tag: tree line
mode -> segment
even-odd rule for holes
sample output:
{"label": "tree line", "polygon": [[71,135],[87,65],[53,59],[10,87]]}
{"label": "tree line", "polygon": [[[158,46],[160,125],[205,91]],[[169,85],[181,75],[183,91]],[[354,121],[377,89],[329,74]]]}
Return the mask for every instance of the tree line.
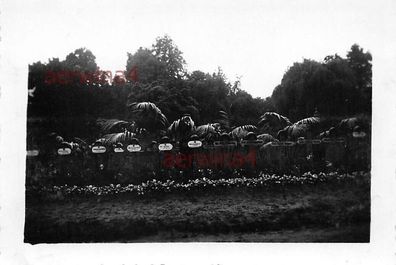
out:
{"label": "tree line", "polygon": [[[158,106],[171,122],[188,113],[197,124],[206,124],[222,118],[221,113],[227,113],[231,126],[247,124],[255,124],[262,114],[269,111],[274,111],[286,116],[292,120],[296,120],[311,116],[315,110],[326,116],[346,116],[358,114],[371,114],[371,54],[354,43],[344,59],[338,54],[327,56],[320,62],[306,59],[302,62],[296,62],[286,71],[280,83],[274,90],[271,96],[266,98],[255,98],[241,88],[239,79],[233,82],[229,81],[220,68],[214,73],[206,73],[202,71],[187,71],[183,54],[168,35],[157,38],[151,48],[140,48],[133,53],[127,53],[125,72],[111,77],[99,68],[91,51],[85,48],[78,49],[66,56],[65,61],[54,57],[46,63],[38,62],[29,65],[28,89],[34,89],[34,95],[28,99],[28,119],[43,118],[55,122],[48,129],[62,131],[66,135],[86,135],[90,133],[84,125],[99,118],[126,119],[130,114],[125,106],[138,102],[151,102]],[[67,73],[67,82],[48,82],[48,73],[60,73]]]}

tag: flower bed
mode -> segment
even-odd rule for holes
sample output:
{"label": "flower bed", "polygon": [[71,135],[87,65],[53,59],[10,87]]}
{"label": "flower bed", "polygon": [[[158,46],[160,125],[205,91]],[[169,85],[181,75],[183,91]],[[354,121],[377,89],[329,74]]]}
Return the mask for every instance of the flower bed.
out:
{"label": "flower bed", "polygon": [[113,184],[102,186],[95,186],[91,185],[83,186],[70,186],[66,185],[58,186],[45,186],[27,187],[27,195],[58,195],[62,197],[67,197],[82,196],[86,197],[128,194],[139,196],[147,194],[175,193],[180,192],[199,191],[203,191],[211,189],[232,188],[238,187],[245,188],[258,188],[273,187],[313,185],[321,183],[342,183],[356,180],[369,181],[370,177],[370,173],[366,172],[340,173],[335,172],[314,174],[315,173],[307,172],[300,176],[286,175],[280,175],[261,173],[256,177],[250,178],[242,177],[214,179],[209,179],[205,177],[199,178],[185,182],[176,182],[173,180],[160,181],[155,179],[137,185],[131,184],[127,185]]}

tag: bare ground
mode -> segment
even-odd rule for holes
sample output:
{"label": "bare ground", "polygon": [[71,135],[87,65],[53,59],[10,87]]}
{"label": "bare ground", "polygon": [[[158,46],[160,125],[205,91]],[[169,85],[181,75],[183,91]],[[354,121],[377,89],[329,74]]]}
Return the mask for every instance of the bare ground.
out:
{"label": "bare ground", "polygon": [[370,187],[366,184],[349,183],[341,185],[330,185],[304,186],[272,190],[254,190],[243,188],[236,188],[229,190],[209,191],[197,193],[169,194],[140,198],[126,196],[98,198],[27,202],[26,211],[25,242],[34,243],[79,242],[242,242],[369,242],[370,228]]}

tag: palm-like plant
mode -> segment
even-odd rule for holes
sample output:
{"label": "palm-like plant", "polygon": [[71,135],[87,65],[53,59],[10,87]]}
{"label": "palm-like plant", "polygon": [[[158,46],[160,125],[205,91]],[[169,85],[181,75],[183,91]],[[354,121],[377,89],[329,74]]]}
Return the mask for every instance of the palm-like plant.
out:
{"label": "palm-like plant", "polygon": [[137,134],[132,132],[127,131],[123,131],[125,132],[117,133],[107,134],[102,137],[103,140],[102,143],[107,146],[113,146],[114,144],[121,143],[124,145],[125,145],[131,142],[132,140],[132,139],[136,138]]}
{"label": "palm-like plant", "polygon": [[164,131],[168,123],[166,116],[162,112],[154,103],[148,102],[141,102],[139,103],[135,102],[127,105],[131,109],[130,120],[110,119],[98,119],[96,122],[101,132],[101,137],[104,138],[104,144],[111,146],[117,143],[128,143],[133,138],[137,137],[145,143],[151,141],[153,137],[156,137]]}
{"label": "palm-like plant", "polygon": [[264,144],[271,142],[278,142],[278,140],[276,138],[269,134],[261,134],[257,136],[257,140],[261,140],[263,141],[263,145]]}
{"label": "palm-like plant", "polygon": [[300,120],[293,124],[296,125],[302,125],[306,124],[310,126],[313,126],[320,123],[321,120],[320,117],[317,117],[313,116],[315,117],[310,117]]}
{"label": "palm-like plant", "polygon": [[194,132],[200,139],[205,140],[211,142],[217,139],[219,136],[221,132],[220,127],[222,126],[218,123],[210,123],[208,124],[202,125],[195,127]]}
{"label": "palm-like plant", "polygon": [[278,132],[277,138],[280,140],[295,140],[300,137],[308,138],[312,138],[318,134],[320,133],[321,122],[321,118],[316,116],[312,117],[311,117],[303,119],[291,125],[287,126],[283,129]]}
{"label": "palm-like plant", "polygon": [[148,102],[135,102],[127,105],[131,110],[130,114],[133,120],[135,120],[138,127],[142,128],[146,128],[148,131],[153,132],[165,129],[168,125],[168,121],[166,117],[158,107],[154,103]]}
{"label": "palm-like plant", "polygon": [[332,127],[325,131],[320,134],[321,137],[335,137],[346,136],[354,131],[370,132],[370,128],[369,121],[366,120],[358,117],[353,117],[351,118],[347,118],[342,120]]}
{"label": "palm-like plant", "polygon": [[253,125],[242,125],[244,126],[239,126],[235,128],[229,133],[231,138],[235,140],[240,140],[245,138],[249,132],[255,132],[257,131],[257,127]]}
{"label": "palm-like plant", "polygon": [[168,130],[168,134],[170,135],[173,140],[185,140],[189,138],[192,134],[194,132],[194,128],[195,128],[194,122],[190,116],[189,115],[185,115],[179,119],[174,121],[169,127]]}
{"label": "palm-like plant", "polygon": [[230,127],[230,119],[228,113],[226,111],[220,110],[219,113],[219,120],[218,118],[217,123],[219,123],[221,127],[221,129],[226,130],[224,131],[229,131]]}
{"label": "palm-like plant", "polygon": [[279,114],[275,112],[267,112],[260,116],[258,123],[258,127],[259,127],[261,132],[270,134],[274,136],[276,136],[277,132],[282,129],[292,124],[288,118]]}
{"label": "palm-like plant", "polygon": [[122,132],[126,130],[127,130],[131,131],[136,125],[134,121],[128,121],[116,119],[97,119],[96,123],[100,130],[101,134],[108,134]]}

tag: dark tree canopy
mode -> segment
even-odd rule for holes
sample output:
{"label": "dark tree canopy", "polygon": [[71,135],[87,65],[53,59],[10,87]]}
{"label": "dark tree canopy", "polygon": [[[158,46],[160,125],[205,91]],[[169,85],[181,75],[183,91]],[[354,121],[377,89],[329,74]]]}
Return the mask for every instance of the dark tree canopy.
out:
{"label": "dark tree canopy", "polygon": [[272,99],[277,110],[281,113],[293,119],[298,119],[311,116],[316,108],[323,114],[328,116],[333,115],[348,115],[367,112],[370,113],[371,109],[371,56],[369,52],[364,53],[362,48],[354,44],[348,53],[346,59],[336,54],[325,57],[324,62],[318,62],[311,60],[304,59],[302,63],[295,63],[287,71],[283,77],[280,85],[275,88],[272,95]]}
{"label": "dark tree canopy", "polygon": [[[48,128],[52,131],[56,130],[64,135],[84,135],[88,137],[93,135],[86,125],[100,118],[120,120],[135,119],[126,106],[136,102],[151,102],[157,106],[170,123],[181,118],[185,114],[189,114],[197,125],[211,124],[218,122],[229,129],[248,124],[256,125],[264,112],[277,112],[289,118],[292,122],[312,116],[316,109],[324,116],[345,116],[359,114],[371,114],[371,55],[354,43],[345,59],[338,55],[329,55],[321,62],[305,59],[301,62],[294,63],[285,73],[279,85],[274,88],[272,96],[265,98],[254,98],[240,87],[242,81],[238,78],[233,82],[228,81],[221,69],[214,73],[207,73],[199,70],[188,72],[185,68],[186,63],[181,52],[170,37],[166,35],[157,39],[151,48],[140,48],[134,52],[127,54],[126,71],[112,80],[104,73],[100,72],[92,52],[85,48],[80,48],[67,55],[64,61],[52,57],[47,63],[37,62],[29,65],[29,89],[35,88],[34,97],[29,97],[28,106],[28,118],[49,120]],[[51,73],[70,75],[51,83]],[[141,118],[137,123],[151,122]],[[66,78],[69,83],[59,82]],[[69,73],[79,73],[74,77]]]}
{"label": "dark tree canopy", "polygon": [[167,68],[166,64],[162,62],[155,56],[154,56],[152,51],[146,48],[140,47],[134,54],[128,53],[128,57],[126,69],[126,73],[132,73],[135,69],[136,73],[136,77],[134,77],[130,74],[127,74],[126,77],[129,81],[134,81],[133,79],[138,82],[145,84],[150,83],[161,80],[165,80],[167,77]]}
{"label": "dark tree canopy", "polygon": [[166,67],[169,77],[178,78],[183,77],[186,71],[184,67],[186,63],[183,57],[182,58],[182,53],[174,43],[172,39],[167,35],[162,37],[158,37],[155,44],[153,44],[152,49],[153,53],[158,60],[166,65]]}
{"label": "dark tree canopy", "polygon": [[96,58],[91,51],[86,49],[87,48],[80,48],[76,50],[68,55],[67,54],[65,61],[63,62],[66,69],[71,70],[87,72],[94,72],[96,71],[98,67],[95,60]]}
{"label": "dark tree canopy", "polygon": [[362,48],[360,48],[358,44],[354,44],[351,49],[347,54],[347,59],[350,67],[354,73],[356,78],[356,84],[362,98],[361,107],[363,110],[371,112],[372,85],[372,65],[371,63],[372,59],[372,55],[368,52],[364,52]]}

